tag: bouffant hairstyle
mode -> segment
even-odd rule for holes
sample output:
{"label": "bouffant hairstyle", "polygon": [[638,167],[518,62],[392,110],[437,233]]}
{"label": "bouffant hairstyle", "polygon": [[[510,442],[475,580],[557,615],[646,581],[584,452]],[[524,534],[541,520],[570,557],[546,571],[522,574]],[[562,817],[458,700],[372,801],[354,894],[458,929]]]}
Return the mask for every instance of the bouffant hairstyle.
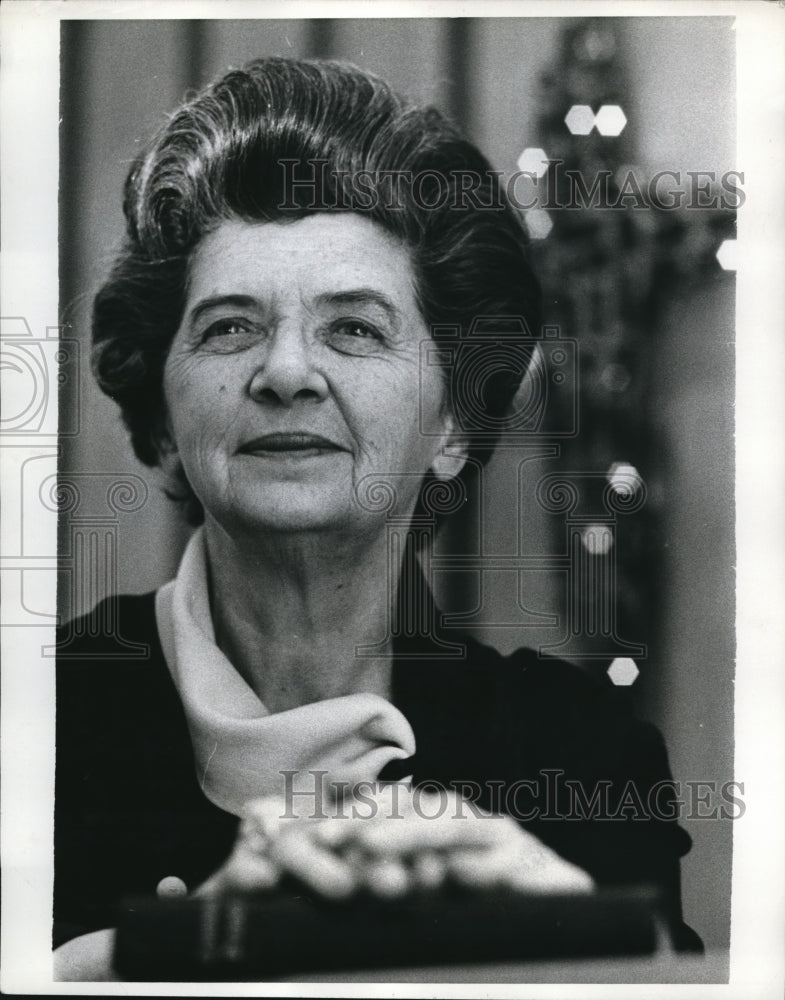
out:
{"label": "bouffant hairstyle", "polygon": [[[448,336],[483,338],[481,318],[496,317],[490,327],[505,326],[509,335],[538,327],[539,287],[528,263],[525,232],[487,160],[437,109],[416,107],[396,94],[382,80],[349,64],[267,57],[230,72],[186,102],[170,116],[131,167],[124,190],[125,241],[108,279],[95,298],[93,321],[93,368],[101,389],[119,404],[137,457],[149,466],[158,464],[166,423],[163,372],[167,354],[183,314],[190,258],[203,237],[229,218],[257,223],[295,220],[318,211],[360,211],[400,239],[410,251],[420,310],[435,340]],[[448,397],[454,411],[462,405],[454,390],[473,404],[457,420],[469,433],[469,458],[485,461],[526,367],[507,359],[478,365],[476,352],[462,376],[460,359],[447,366]],[[203,512],[183,473],[178,487],[169,494],[185,503],[190,522],[199,523]],[[471,371],[479,371],[480,385],[469,384]]]}

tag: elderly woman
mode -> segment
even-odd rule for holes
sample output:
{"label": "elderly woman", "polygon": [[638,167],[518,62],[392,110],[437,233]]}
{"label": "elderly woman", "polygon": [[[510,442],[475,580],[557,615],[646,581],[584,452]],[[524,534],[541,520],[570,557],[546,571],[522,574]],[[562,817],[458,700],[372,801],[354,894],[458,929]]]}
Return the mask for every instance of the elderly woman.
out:
{"label": "elderly woman", "polygon": [[[679,859],[690,842],[671,818],[638,814],[624,795],[645,801],[670,775],[658,733],[628,717],[605,690],[572,666],[522,650],[507,658],[465,636],[463,658],[448,657],[412,545],[389,546],[388,527],[428,513],[427,492],[486,459],[524,373],[539,303],[521,226],[484,158],[437,111],[410,107],[379,80],[349,65],[268,58],[232,72],[176,111],[133,166],[125,191],[126,243],[94,306],[94,370],[101,386],[119,404],[138,458],[163,470],[167,491],[196,526],[175,579],[153,594],[118,599],[121,632],[150,651],[145,661],[103,657],[103,637],[89,630],[58,668],[55,919],[60,955],[105,955],[117,903],[122,897],[276,886],[286,874],[318,893],[339,898],[359,888],[390,896],[447,879],[544,891],[646,881],[661,886],[678,914]],[[423,352],[488,315],[506,332],[512,354],[491,365],[457,361],[450,367],[421,363]],[[337,820],[322,803],[356,795],[359,782],[406,781],[400,822],[379,822],[390,793],[365,789],[375,809]],[[608,793],[616,821],[560,811],[552,779],[561,775],[589,799],[599,786]],[[427,785],[454,790],[445,819],[425,823],[411,793]],[[457,412],[467,392],[484,407],[488,422]],[[390,484],[385,511],[369,502],[374,482]],[[490,812],[508,813],[520,822],[476,820]],[[410,628],[391,629],[405,611]],[[474,820],[461,823],[469,798]]]}

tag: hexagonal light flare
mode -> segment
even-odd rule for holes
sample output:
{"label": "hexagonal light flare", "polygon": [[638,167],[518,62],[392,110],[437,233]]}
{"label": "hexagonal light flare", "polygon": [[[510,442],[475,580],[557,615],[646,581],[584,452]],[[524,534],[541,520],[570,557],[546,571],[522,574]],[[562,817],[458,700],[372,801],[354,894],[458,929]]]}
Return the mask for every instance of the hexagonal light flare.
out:
{"label": "hexagonal light flare", "polygon": [[637,488],[640,482],[641,477],[634,465],[628,462],[620,461],[615,461],[611,466],[607,473],[607,478],[610,485],[614,492],[626,494],[631,488]]}
{"label": "hexagonal light flare", "polygon": [[716,257],[723,270],[734,271],[737,269],[737,241],[734,239],[725,239],[716,252]]}
{"label": "hexagonal light flare", "polygon": [[595,124],[601,135],[608,137],[614,137],[619,135],[623,130],[627,123],[627,119],[621,107],[617,105],[603,105],[597,113],[595,120]]}
{"label": "hexagonal light flare", "polygon": [[574,135],[588,135],[591,131],[595,124],[595,116],[590,106],[586,105],[573,105],[569,110],[564,120],[570,133]]}
{"label": "hexagonal light flare", "polygon": [[617,657],[611,663],[607,671],[609,677],[613,684],[617,686],[628,686],[632,685],[639,675],[639,670],[633,659],[626,657]]}
{"label": "hexagonal light flare", "polygon": [[607,525],[601,524],[592,524],[585,527],[581,533],[581,540],[584,547],[591,556],[603,556],[607,554],[613,546],[614,538],[613,533]]}
{"label": "hexagonal light flare", "polygon": [[546,173],[549,165],[549,160],[544,150],[540,148],[525,148],[517,160],[518,169],[525,173],[530,174],[539,179]]}
{"label": "hexagonal light flare", "polygon": [[547,237],[553,227],[553,223],[547,211],[543,209],[534,208],[526,212],[525,217],[525,224],[529,235],[531,239],[543,239]]}

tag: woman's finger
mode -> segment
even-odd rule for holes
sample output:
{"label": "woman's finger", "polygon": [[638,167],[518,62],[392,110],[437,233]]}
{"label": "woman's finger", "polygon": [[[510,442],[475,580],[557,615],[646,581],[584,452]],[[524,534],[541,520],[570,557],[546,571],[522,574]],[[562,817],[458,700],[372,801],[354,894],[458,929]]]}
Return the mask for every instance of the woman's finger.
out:
{"label": "woman's finger", "polygon": [[450,790],[437,793],[386,786],[370,799],[363,799],[363,808],[372,807],[369,815],[335,817],[313,826],[313,837],[324,846],[343,853],[350,844],[360,845],[365,851],[387,857],[416,854],[424,850],[445,850],[455,846],[494,846],[521,834],[519,828],[509,817],[494,815],[481,811],[472,803],[466,802]]}
{"label": "woman's finger", "polygon": [[470,817],[465,813],[428,811],[424,809],[398,818],[373,818],[360,824],[357,828],[357,839],[366,850],[386,856],[394,856],[426,850],[445,850],[457,846],[492,846],[509,837],[509,829],[504,822],[505,818],[492,816]]}
{"label": "woman's finger", "polygon": [[535,845],[524,843],[503,873],[503,884],[522,892],[545,893],[590,893],[596,888],[593,879],[584,870],[562,858],[536,840]]}
{"label": "woman's finger", "polygon": [[435,851],[425,850],[414,857],[410,864],[410,871],[414,888],[437,889],[443,884],[447,874],[447,866],[443,857]]}
{"label": "woman's finger", "polygon": [[326,848],[339,849],[345,845],[356,843],[358,839],[358,825],[367,821],[361,818],[350,819],[341,817],[332,817],[328,820],[316,822],[311,826],[311,834],[315,841],[321,844]]}
{"label": "woman's finger", "polygon": [[311,831],[306,827],[293,827],[286,830],[272,842],[269,849],[271,858],[285,871],[293,875],[319,894],[335,899],[344,898],[352,893],[357,886],[358,881],[349,863],[323,847],[310,835]]}
{"label": "woman's finger", "polygon": [[224,882],[226,891],[267,891],[275,887],[280,879],[280,867],[266,854],[261,854],[250,845],[240,841],[231,855],[224,870]]}
{"label": "woman's finger", "polygon": [[524,867],[511,869],[504,878],[504,884],[518,891],[542,894],[553,893],[591,893],[595,887],[593,879],[583,870],[563,861],[559,866],[554,864],[539,868],[528,868]]}
{"label": "woman's finger", "polygon": [[491,849],[461,848],[452,851],[447,855],[446,864],[449,873],[458,883],[471,888],[487,888],[500,884],[504,880],[506,872],[511,862],[511,851],[505,847]]}
{"label": "woman's finger", "polygon": [[356,885],[365,887],[375,895],[385,898],[397,898],[405,894],[410,887],[411,880],[405,865],[397,857],[373,855],[364,849],[356,838],[349,840],[344,836],[346,826],[339,837],[334,837],[330,834],[323,839],[321,835],[331,824],[322,824],[322,829],[313,828],[312,834],[320,844],[338,850],[342,861],[353,873]]}
{"label": "woman's finger", "polygon": [[225,864],[214,873],[191,894],[198,897],[209,897],[231,892],[267,891],[273,889],[280,880],[280,867],[265,853],[260,852],[244,840],[239,840]]}
{"label": "woman's finger", "polygon": [[362,881],[364,886],[377,896],[388,899],[399,898],[406,894],[411,886],[411,879],[404,864],[395,858],[370,858],[366,861],[363,871]]}

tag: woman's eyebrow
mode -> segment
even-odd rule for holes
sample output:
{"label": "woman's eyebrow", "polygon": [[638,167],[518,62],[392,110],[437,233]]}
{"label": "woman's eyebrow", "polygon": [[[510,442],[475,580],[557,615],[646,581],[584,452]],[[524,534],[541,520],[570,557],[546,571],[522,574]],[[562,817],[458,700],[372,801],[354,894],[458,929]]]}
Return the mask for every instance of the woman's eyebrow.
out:
{"label": "woman's eyebrow", "polygon": [[[344,291],[323,293],[316,297],[316,303],[322,305],[335,305],[339,306],[372,304],[382,309],[393,324],[400,325],[401,312],[387,295],[376,289],[363,287]],[[217,308],[258,309],[260,305],[259,301],[253,296],[241,294],[226,294],[208,297],[199,301],[189,312],[187,318],[189,325],[193,326],[205,313]]]}
{"label": "woman's eyebrow", "polygon": [[376,289],[366,287],[342,291],[325,293],[318,296],[316,301],[321,304],[336,305],[356,305],[373,304],[381,308],[388,316],[391,321],[397,324],[401,318],[401,313],[390,298]]}
{"label": "woman's eyebrow", "polygon": [[193,325],[204,313],[216,308],[224,308],[228,307],[242,309],[258,308],[259,302],[252,296],[236,294],[228,294],[205,298],[199,301],[192,309],[188,315],[188,324]]}

